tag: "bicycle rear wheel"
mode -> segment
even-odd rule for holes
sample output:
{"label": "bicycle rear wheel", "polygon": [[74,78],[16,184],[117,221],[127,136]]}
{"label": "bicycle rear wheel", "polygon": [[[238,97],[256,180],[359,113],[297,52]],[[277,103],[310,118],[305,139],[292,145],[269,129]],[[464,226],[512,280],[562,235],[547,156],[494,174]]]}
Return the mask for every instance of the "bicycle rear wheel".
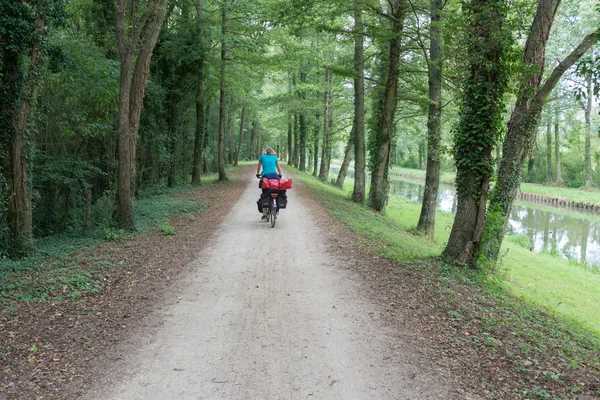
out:
{"label": "bicycle rear wheel", "polygon": [[270,221],[272,229],[275,225],[277,216],[277,208],[276,199],[272,198],[271,200],[270,215]]}

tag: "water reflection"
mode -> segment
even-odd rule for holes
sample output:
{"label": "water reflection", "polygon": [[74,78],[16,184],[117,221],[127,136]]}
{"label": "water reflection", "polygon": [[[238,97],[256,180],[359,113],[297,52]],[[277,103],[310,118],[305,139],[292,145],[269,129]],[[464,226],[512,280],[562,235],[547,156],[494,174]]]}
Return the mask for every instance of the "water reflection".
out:
{"label": "water reflection", "polygon": [[[577,260],[592,266],[600,266],[600,222],[590,222],[586,214],[572,211],[567,215],[552,212],[531,203],[515,202],[509,223],[510,233],[525,236],[529,239],[531,250],[537,252],[548,252],[560,255],[564,258]],[[405,199],[416,202],[422,202],[424,185],[416,182],[401,180],[390,181],[391,192]],[[448,188],[440,187],[438,198],[438,210],[455,213],[457,200],[454,190]]]}

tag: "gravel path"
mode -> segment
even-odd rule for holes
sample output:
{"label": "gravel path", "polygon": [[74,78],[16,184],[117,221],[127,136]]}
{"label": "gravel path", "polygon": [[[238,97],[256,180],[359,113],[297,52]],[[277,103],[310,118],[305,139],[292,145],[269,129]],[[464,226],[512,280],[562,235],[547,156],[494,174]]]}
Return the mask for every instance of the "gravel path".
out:
{"label": "gravel path", "polygon": [[114,369],[88,393],[88,399],[348,399],[443,399],[452,397],[443,377],[433,368],[419,367],[425,362],[393,333],[379,318],[381,312],[360,287],[360,280],[347,269],[340,268],[334,256],[327,253],[319,221],[293,190],[289,191],[289,209],[282,211],[274,229],[261,220],[255,204],[259,192],[256,180],[248,177],[248,187],[231,212],[227,215],[210,243],[193,263],[192,271],[181,286],[180,297],[154,316],[155,328],[128,342],[136,343],[125,356],[126,361],[108,368]]}

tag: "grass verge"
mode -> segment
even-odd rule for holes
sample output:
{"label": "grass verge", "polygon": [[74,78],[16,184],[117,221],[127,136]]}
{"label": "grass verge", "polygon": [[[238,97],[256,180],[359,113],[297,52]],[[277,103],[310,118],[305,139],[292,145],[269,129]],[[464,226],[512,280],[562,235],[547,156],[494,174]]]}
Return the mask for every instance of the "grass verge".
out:
{"label": "grass verge", "polygon": [[[111,258],[99,258],[92,254],[80,252],[85,248],[103,243],[110,247],[112,242],[131,237],[155,227],[162,231],[165,236],[177,234],[168,220],[174,216],[185,215],[191,220],[195,218],[195,214],[202,212],[204,207],[200,199],[194,196],[186,196],[194,189],[189,186],[181,186],[172,189],[158,188],[148,188],[141,199],[136,200],[135,205],[136,231],[132,232],[108,226],[96,226],[85,237],[78,233],[52,235],[37,240],[37,252],[31,257],[20,260],[3,259],[0,263],[0,302],[4,307],[4,312],[10,312],[15,303],[49,300],[58,301],[68,298],[74,299],[87,293],[97,293],[102,290],[104,278],[111,268],[128,266],[126,261],[118,259],[118,254]],[[203,178],[203,185],[211,185],[216,176],[208,175]]]}
{"label": "grass verge", "polygon": [[501,265],[496,273],[488,275],[476,271],[448,266],[438,258],[448,237],[453,217],[446,213],[437,213],[437,230],[434,240],[421,237],[411,232],[418,220],[420,205],[395,197],[391,197],[386,216],[375,214],[366,208],[348,200],[348,191],[342,191],[305,174],[294,172],[294,178],[301,181],[317,195],[335,219],[342,222],[362,237],[365,244],[380,256],[396,261],[399,265],[396,273],[401,275],[408,271],[418,271],[423,277],[422,283],[438,296],[436,320],[451,326],[445,331],[451,346],[486,352],[498,365],[507,361],[521,383],[514,393],[516,398],[571,398],[580,392],[600,394],[600,289],[600,275],[553,256],[532,253],[507,239]]}

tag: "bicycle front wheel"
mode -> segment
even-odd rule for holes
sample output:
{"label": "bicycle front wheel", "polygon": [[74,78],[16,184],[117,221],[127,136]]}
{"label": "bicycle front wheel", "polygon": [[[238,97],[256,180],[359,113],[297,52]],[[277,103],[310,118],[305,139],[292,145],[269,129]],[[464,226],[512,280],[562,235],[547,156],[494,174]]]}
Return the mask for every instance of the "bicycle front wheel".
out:
{"label": "bicycle front wheel", "polygon": [[277,216],[277,208],[276,199],[272,198],[270,217],[270,222],[272,229],[275,225]]}

